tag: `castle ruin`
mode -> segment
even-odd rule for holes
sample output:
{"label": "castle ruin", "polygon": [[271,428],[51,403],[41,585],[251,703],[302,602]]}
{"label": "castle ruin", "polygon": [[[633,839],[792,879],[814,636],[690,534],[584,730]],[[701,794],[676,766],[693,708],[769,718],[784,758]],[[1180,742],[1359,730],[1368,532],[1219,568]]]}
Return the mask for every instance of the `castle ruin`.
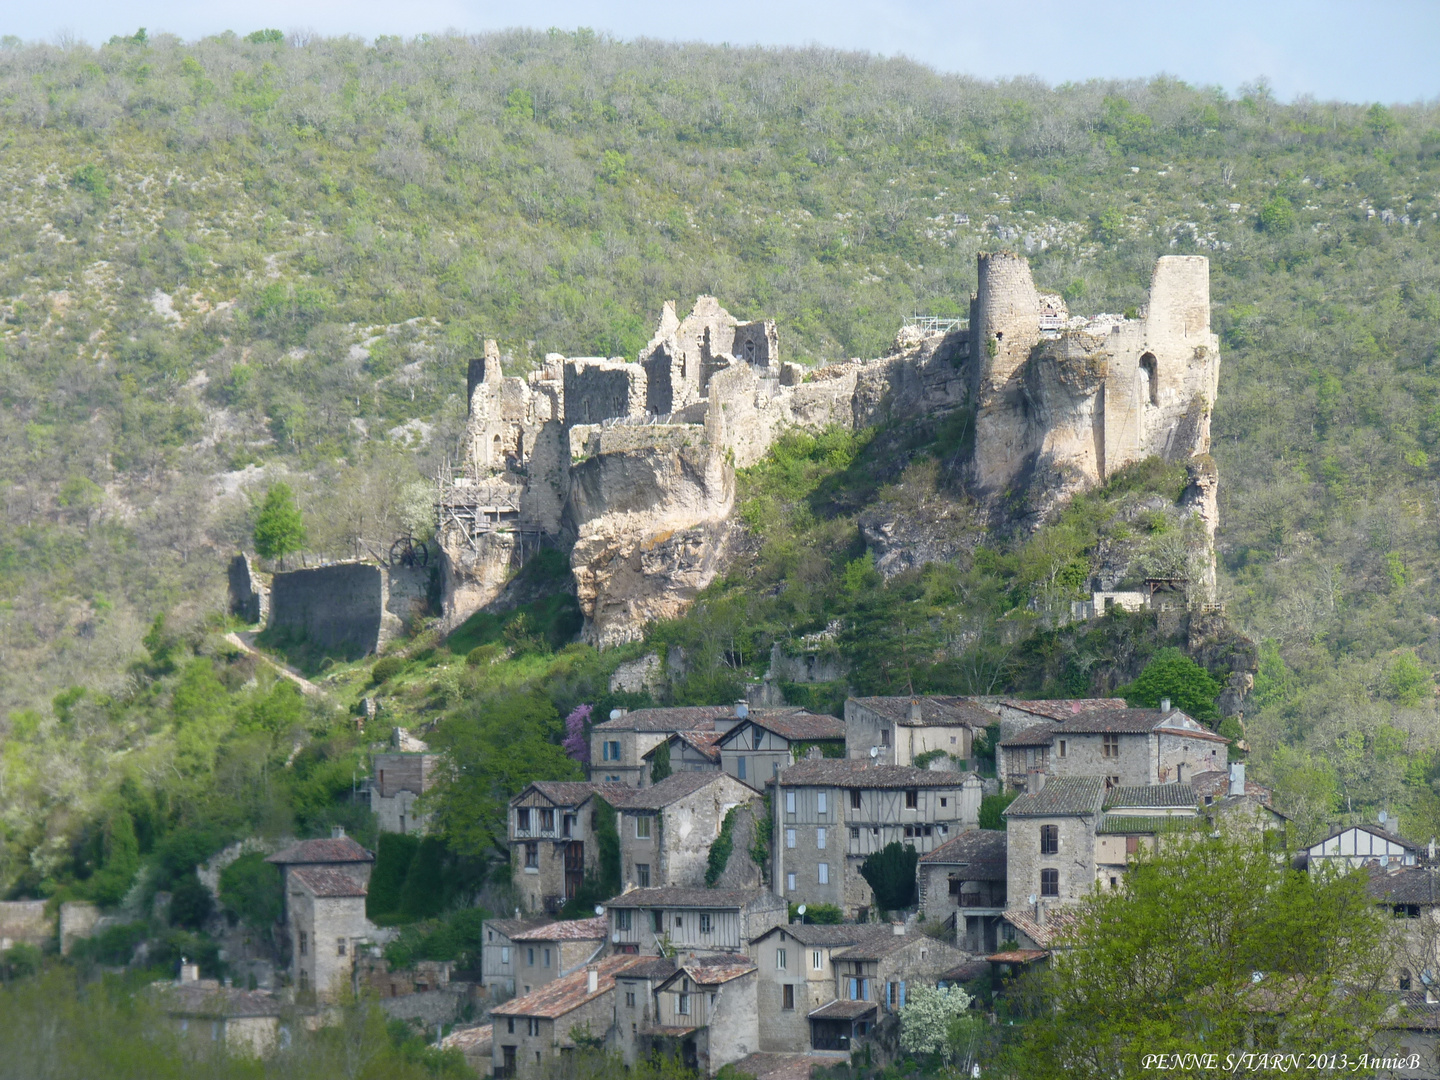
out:
{"label": "castle ruin", "polygon": [[1207,259],[1164,256],[1155,267],[1148,304],[1136,317],[1071,318],[1061,297],[1038,293],[1025,258],[999,253],[980,256],[970,321],[949,327],[907,326],[886,358],[809,368],[781,360],[775,323],[738,321],[712,297],[702,296],[684,319],[666,302],[655,334],[636,359],[550,356],[525,378],[503,375],[495,342],[469,366],[467,424],[458,471],[440,477],[437,503],[446,624],[452,627],[499,596],[515,569],[544,544],[568,550],[587,640],[602,646],[637,638],[655,620],[676,617],[728,564],[734,540],[735,469],[755,464],[786,429],[862,428],[891,420],[974,409],[976,436],[969,483],[974,496],[992,507],[1026,505],[1025,515],[1039,522],[1062,500],[1149,455],[1194,462],[1191,501],[1212,543],[1216,518],[1214,465],[1208,462],[1209,424],[1218,380],[1218,339],[1210,332]]}

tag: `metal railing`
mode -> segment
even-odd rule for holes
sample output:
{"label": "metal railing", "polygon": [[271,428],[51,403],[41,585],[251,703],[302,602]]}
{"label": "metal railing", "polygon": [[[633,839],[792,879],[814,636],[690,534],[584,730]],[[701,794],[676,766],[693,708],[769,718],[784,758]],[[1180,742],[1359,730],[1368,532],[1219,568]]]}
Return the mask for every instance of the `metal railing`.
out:
{"label": "metal railing", "polygon": [[927,335],[931,334],[942,333],[948,334],[957,330],[966,330],[969,326],[969,320],[964,318],[953,318],[915,315],[907,318],[903,324],[905,328],[917,328]]}

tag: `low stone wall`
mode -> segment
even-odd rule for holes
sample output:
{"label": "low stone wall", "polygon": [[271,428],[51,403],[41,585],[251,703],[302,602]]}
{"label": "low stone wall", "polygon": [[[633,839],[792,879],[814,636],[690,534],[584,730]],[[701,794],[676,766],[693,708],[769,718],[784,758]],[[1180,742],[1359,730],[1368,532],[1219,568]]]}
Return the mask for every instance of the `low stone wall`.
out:
{"label": "low stone wall", "polygon": [[46,914],[46,902],[42,900],[32,901],[16,901],[0,903],[0,951],[20,943],[41,946],[54,939],[56,932],[55,919]]}

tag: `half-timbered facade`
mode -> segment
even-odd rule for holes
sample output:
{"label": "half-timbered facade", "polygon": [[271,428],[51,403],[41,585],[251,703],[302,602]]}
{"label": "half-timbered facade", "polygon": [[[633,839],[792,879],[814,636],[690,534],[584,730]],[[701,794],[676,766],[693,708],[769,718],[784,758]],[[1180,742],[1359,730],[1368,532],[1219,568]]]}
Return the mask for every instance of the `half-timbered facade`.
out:
{"label": "half-timbered facade", "polygon": [[527,911],[555,913],[579,890],[587,873],[593,871],[598,858],[594,797],[599,794],[610,802],[621,802],[632,793],[631,789],[583,782],[538,781],[527,786],[509,805],[509,839],[513,880]]}
{"label": "half-timbered facade", "polygon": [[785,922],[789,911],[786,902],[766,889],[651,888],[630,890],[607,902],[612,944],[615,952],[656,954],[673,949],[712,952],[744,952],[748,942],[770,928]]}

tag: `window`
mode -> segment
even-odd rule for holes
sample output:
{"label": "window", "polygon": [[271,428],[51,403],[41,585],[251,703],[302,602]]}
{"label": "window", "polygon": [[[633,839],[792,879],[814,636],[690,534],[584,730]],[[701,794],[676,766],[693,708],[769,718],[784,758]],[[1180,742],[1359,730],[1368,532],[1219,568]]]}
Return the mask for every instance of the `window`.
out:
{"label": "window", "polygon": [[501,964],[508,964],[511,962],[510,947],[506,946],[502,946],[501,951]]}
{"label": "window", "polygon": [[859,828],[852,827],[850,830],[850,835],[852,840],[859,840],[860,832]]}
{"label": "window", "polygon": [[1041,895],[1045,897],[1059,897],[1059,875],[1057,869],[1046,869],[1041,871]]}
{"label": "window", "polygon": [[677,1013],[681,1015],[690,1015],[690,994],[678,994]]}
{"label": "window", "polygon": [[743,756],[737,758],[737,777],[742,780],[747,779],[747,759]]}
{"label": "window", "polygon": [[516,810],[516,825],[517,833],[528,833],[530,830],[530,809],[522,807]]}
{"label": "window", "polygon": [[302,967],[299,971],[299,989],[306,992],[310,986],[308,970]]}
{"label": "window", "polygon": [[785,840],[787,849],[794,849],[796,846],[796,830],[793,828],[787,828],[785,831]]}
{"label": "window", "polygon": [[534,966],[535,962],[535,951],[533,947],[528,947],[526,951],[527,954],[526,961],[527,966]]}
{"label": "window", "polygon": [[796,814],[796,799],[795,792],[792,790],[785,793],[785,809],[787,814]]}
{"label": "window", "polygon": [[907,789],[905,792],[905,808],[908,810],[914,810],[918,809],[918,791],[915,789]]}
{"label": "window", "polygon": [[1398,988],[1403,991],[1409,991],[1412,986],[1412,982],[1410,972],[1406,969],[1401,969],[1398,979]]}
{"label": "window", "polygon": [[1153,406],[1158,406],[1159,402],[1158,373],[1156,358],[1153,353],[1147,352],[1140,359],[1139,369],[1142,400]]}
{"label": "window", "polygon": [[676,913],[673,918],[674,927],[678,930],[683,927],[683,915]]}
{"label": "window", "polygon": [[1119,737],[1118,733],[1105,733],[1102,737],[1102,757],[1110,759],[1117,759],[1119,756]]}
{"label": "window", "polygon": [[701,934],[708,934],[712,932],[713,928],[712,916],[707,913],[702,913],[699,917],[699,929]]}
{"label": "window", "polygon": [[615,911],[616,921],[616,929],[622,931],[630,931],[632,927],[632,912],[628,909],[620,909]]}
{"label": "window", "polygon": [[650,886],[650,865],[642,863],[635,864],[636,880],[638,887],[647,888]]}
{"label": "window", "polygon": [[533,1037],[538,1037],[540,1034],[540,1028],[541,1022],[539,1018],[532,1017],[527,1019],[528,1023],[528,1034]]}
{"label": "window", "polygon": [[619,761],[621,758],[620,743],[618,740],[604,741],[602,752],[602,760],[607,761]]}
{"label": "window", "polygon": [[775,954],[775,966],[777,970],[783,970],[787,969],[787,950],[784,948],[777,948]]}
{"label": "window", "polygon": [[820,971],[824,969],[824,954],[822,950],[812,950],[812,970]]}
{"label": "window", "polygon": [[555,812],[553,808],[551,809],[542,809],[540,812],[540,828],[542,832],[553,832],[555,828]]}
{"label": "window", "polygon": [[1040,830],[1040,854],[1045,855],[1058,855],[1058,825],[1043,825]]}
{"label": "window", "polygon": [[509,1034],[515,1034],[515,1021],[513,1017],[507,1019],[507,1029]]}
{"label": "window", "polygon": [[752,726],[752,748],[757,750],[762,748],[763,738],[763,732],[758,726]]}
{"label": "window", "polygon": [[543,951],[543,966],[547,968],[551,967],[551,949],[546,947]]}
{"label": "window", "polygon": [[634,992],[627,992],[625,996],[626,1002],[626,1006],[630,1008],[634,1008],[636,1004],[636,996]]}
{"label": "window", "polygon": [[860,789],[852,789],[850,793],[850,800],[851,810],[861,810],[861,801],[862,793]]}
{"label": "window", "polygon": [[635,819],[635,837],[638,839],[651,839],[651,823],[652,819],[650,815],[638,815]]}
{"label": "window", "polygon": [[828,814],[828,792],[821,791],[817,793],[817,814],[823,816]]}
{"label": "window", "polygon": [[823,885],[829,883],[829,868],[827,863],[822,863],[817,864],[817,877],[818,883]]}
{"label": "window", "polygon": [[308,955],[308,936],[307,932],[302,930],[298,932],[298,949],[300,957]]}
{"label": "window", "polygon": [[796,875],[793,871],[786,874],[786,883],[788,892],[794,892],[796,888]]}
{"label": "window", "polygon": [[539,845],[535,842],[527,842],[525,845],[525,868],[530,869],[538,869],[538,857]]}
{"label": "window", "polygon": [[890,729],[886,728],[882,728],[880,732],[880,745],[884,747],[889,747],[891,743]]}
{"label": "window", "polygon": [[663,933],[664,928],[663,921],[663,911],[657,909],[652,911],[652,926],[653,930],[656,934]]}
{"label": "window", "polygon": [[1058,741],[1058,756],[1062,758],[1067,756],[1067,741],[1062,739]]}
{"label": "window", "polygon": [[816,845],[818,849],[825,849],[827,844],[827,831],[824,827],[816,829]]}
{"label": "window", "polygon": [[563,817],[563,826],[562,835],[567,838],[573,836],[576,822],[576,815],[567,813]]}
{"label": "window", "polygon": [[939,800],[939,804],[941,808],[946,808],[948,805],[948,798],[942,796]]}
{"label": "window", "polygon": [[795,1006],[794,984],[784,984],[782,987],[782,1008],[786,1010],[793,1010]]}
{"label": "window", "polygon": [[1120,777],[1116,774],[1111,776],[1107,777],[1107,786],[1113,788],[1120,787]]}
{"label": "window", "polygon": [[342,957],[346,955],[347,945],[346,939],[342,937],[337,939],[337,955]]}

